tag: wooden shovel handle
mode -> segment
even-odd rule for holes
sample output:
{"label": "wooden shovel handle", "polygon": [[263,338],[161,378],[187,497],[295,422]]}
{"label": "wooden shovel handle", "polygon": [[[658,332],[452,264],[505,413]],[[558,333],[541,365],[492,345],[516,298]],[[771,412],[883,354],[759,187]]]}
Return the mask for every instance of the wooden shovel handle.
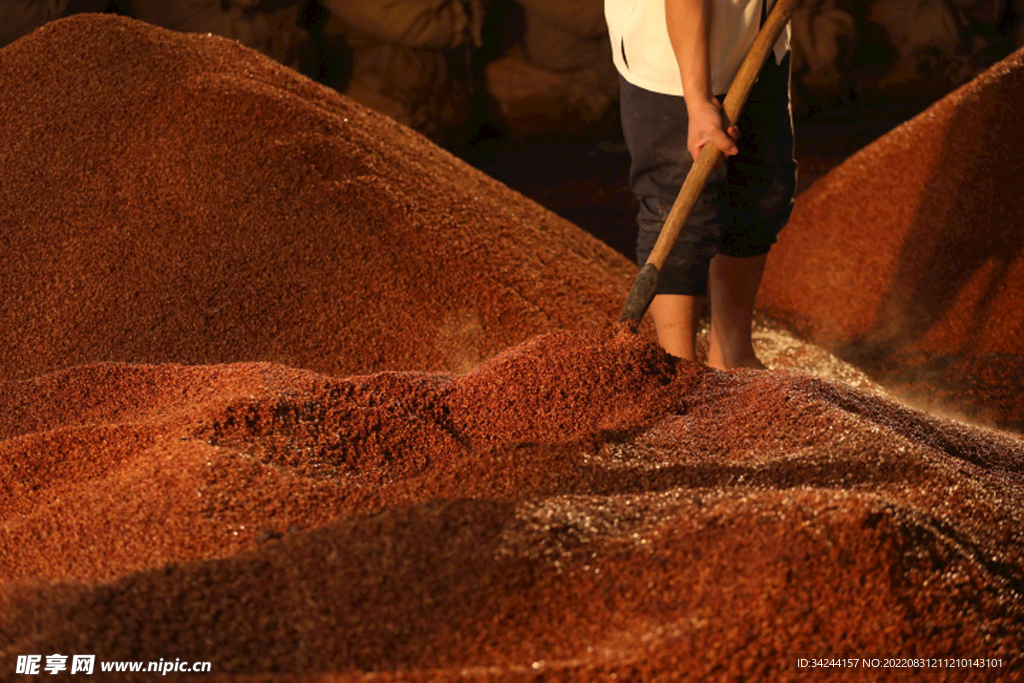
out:
{"label": "wooden shovel handle", "polygon": [[[668,215],[653,249],[635,282],[619,320],[639,323],[655,294],[657,286],[657,275],[677,240],[685,223],[704,189],[710,174],[721,160],[723,153],[714,143],[706,143],[702,149],[690,170]],[[753,85],[767,58],[792,15],[796,0],[778,0],[757,35],[728,91],[723,107],[728,126],[737,120],[748,98]]]}

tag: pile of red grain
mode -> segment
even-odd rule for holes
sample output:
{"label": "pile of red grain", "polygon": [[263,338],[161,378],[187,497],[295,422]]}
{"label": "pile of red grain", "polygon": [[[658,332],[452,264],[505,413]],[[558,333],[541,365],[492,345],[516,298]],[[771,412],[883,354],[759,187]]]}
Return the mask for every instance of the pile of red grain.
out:
{"label": "pile of red grain", "polygon": [[[82,17],[49,26],[0,52],[0,79],[19,95],[3,102],[4,112],[37,109],[38,120],[26,117],[3,162],[23,194],[4,189],[4,231],[17,275],[0,274],[14,301],[0,387],[0,681],[34,680],[16,672],[20,656],[95,655],[96,680],[149,681],[154,673],[103,673],[112,662],[209,662],[213,681],[383,681],[808,680],[800,656],[958,658],[928,675],[939,681],[1021,676],[1024,635],[1024,440],[928,416],[866,391],[787,371],[722,373],[668,357],[647,339],[604,323],[619,303],[628,268],[578,231],[455,162],[417,137],[231,44],[214,38],[175,35],[112,17]],[[460,374],[430,370],[528,335],[534,327],[588,327],[534,336]],[[60,113],[42,107],[37,90],[55,101],[78,92],[77,106]],[[58,167],[87,185],[51,185]],[[389,371],[341,377],[346,366]],[[462,328],[443,321],[465,304]],[[114,363],[137,356],[163,364]]]}
{"label": "pile of red grain", "polygon": [[92,361],[203,363],[264,360],[336,374],[403,368],[459,370],[542,331],[602,326],[615,317],[632,279],[633,265],[574,226],[476,171],[407,129],[233,42],[207,35],[177,34],[112,15],[81,15],[51,24],[0,50],[0,243],[5,257],[0,280],[0,379],[23,378]]}
{"label": "pile of red grain", "polygon": [[876,377],[904,397],[928,408],[949,410],[989,424],[1024,431],[1024,402],[1020,398],[1024,377],[1024,198],[1019,186],[1024,169],[1020,92],[1024,91],[1024,51],[1018,52],[847,160],[802,196],[770,259],[759,299],[762,309],[795,325],[809,338],[870,369]]}
{"label": "pile of red grain", "polygon": [[623,325],[590,332],[560,332],[526,342],[477,367],[458,382],[451,398],[453,426],[472,438],[498,442],[512,440],[546,443],[580,439],[606,431],[625,432],[634,425],[641,426],[670,406],[677,392],[674,359],[654,345],[638,343],[637,336]]}
{"label": "pile of red grain", "polygon": [[[1024,440],[924,415],[872,394],[792,372],[719,372],[669,359],[640,336],[614,331],[547,334],[498,356],[467,375],[392,373],[341,380],[272,364],[191,367],[99,364],[0,386],[0,511],[0,679],[9,680],[19,654],[96,654],[99,661],[210,661],[214,680],[434,681],[451,680],[659,680],[802,680],[797,655],[984,656],[998,665],[933,672],[936,681],[1021,673],[1019,644],[1024,636]],[[586,359],[603,380],[590,385],[595,402],[587,404],[577,359]],[[545,396],[543,410],[504,404],[500,396]]]}

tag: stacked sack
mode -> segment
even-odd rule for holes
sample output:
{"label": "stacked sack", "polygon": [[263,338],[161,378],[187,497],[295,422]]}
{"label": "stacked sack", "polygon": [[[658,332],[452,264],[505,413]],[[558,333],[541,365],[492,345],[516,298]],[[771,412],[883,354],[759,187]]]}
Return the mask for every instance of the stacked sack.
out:
{"label": "stacked sack", "polygon": [[307,30],[300,25],[301,3],[284,0],[120,0],[118,7],[123,13],[151,24],[176,31],[214,34],[233,39],[246,46],[261,52],[281,63],[296,69],[302,69],[301,55],[311,41]]}
{"label": "stacked sack", "polygon": [[602,0],[565,0],[556,4],[539,0],[518,0],[493,10],[501,13],[491,24],[507,48],[488,63],[486,70],[487,89],[493,103],[493,112],[501,128],[518,135],[570,133],[594,127],[614,116],[618,94],[618,80],[612,61]]}
{"label": "stacked sack", "polygon": [[[6,0],[0,4],[0,46],[49,21],[75,12],[116,11],[171,30],[216,34],[235,39],[342,92],[449,147],[471,138],[484,121],[514,135],[569,134],[614,123],[618,83],[611,57],[601,0],[196,0]],[[792,22],[794,114],[800,119],[818,112],[910,99],[924,103],[934,101],[1024,44],[1024,0],[797,0]]]}
{"label": "stacked sack", "polygon": [[322,0],[328,15],[321,31],[329,45],[343,44],[347,58],[343,75],[327,74],[327,81],[353,99],[425,134],[440,143],[452,143],[461,138],[475,125],[483,100],[476,63],[477,53],[482,44],[481,32],[484,15],[482,0]]}
{"label": "stacked sack", "polygon": [[797,116],[805,116],[821,110],[842,109],[856,102],[866,104],[904,100],[931,102],[964,83],[1024,43],[1023,1],[1017,0],[1009,4],[1003,0],[875,0],[866,3],[855,0],[799,0],[793,14],[793,82],[794,110]]}
{"label": "stacked sack", "polygon": [[12,42],[50,21],[79,12],[101,12],[106,10],[109,4],[106,0],[3,0],[0,4],[0,47]]}

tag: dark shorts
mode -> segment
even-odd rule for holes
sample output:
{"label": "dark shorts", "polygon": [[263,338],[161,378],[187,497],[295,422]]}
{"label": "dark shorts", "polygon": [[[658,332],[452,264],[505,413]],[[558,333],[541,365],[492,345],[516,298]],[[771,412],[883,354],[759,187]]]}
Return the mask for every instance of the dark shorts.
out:
{"label": "dark shorts", "polygon": [[[793,129],[789,95],[790,59],[788,54],[780,65],[770,55],[736,124],[740,128],[739,152],[711,175],[705,189],[659,275],[658,294],[706,295],[710,259],[718,253],[736,257],[758,256],[768,252],[791,214],[796,183]],[[644,265],[694,159],[687,150],[687,110],[682,97],[651,92],[628,83],[620,77],[620,96],[624,137],[631,156],[630,185],[641,206],[638,214],[637,263]]]}

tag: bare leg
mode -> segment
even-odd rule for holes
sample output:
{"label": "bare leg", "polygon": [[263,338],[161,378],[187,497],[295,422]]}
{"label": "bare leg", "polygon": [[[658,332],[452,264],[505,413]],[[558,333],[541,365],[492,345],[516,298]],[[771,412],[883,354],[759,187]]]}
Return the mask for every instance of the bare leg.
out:
{"label": "bare leg", "polygon": [[649,309],[653,319],[660,345],[671,355],[693,361],[695,357],[697,323],[700,315],[702,297],[683,295],[661,294],[654,298]]}
{"label": "bare leg", "polygon": [[767,255],[745,258],[730,257],[718,253],[711,261],[709,280],[709,291],[711,302],[711,330],[709,342],[708,365],[718,369],[729,369],[741,367],[764,369],[765,367],[755,355],[751,341],[751,334],[754,303],[765,265]]}

